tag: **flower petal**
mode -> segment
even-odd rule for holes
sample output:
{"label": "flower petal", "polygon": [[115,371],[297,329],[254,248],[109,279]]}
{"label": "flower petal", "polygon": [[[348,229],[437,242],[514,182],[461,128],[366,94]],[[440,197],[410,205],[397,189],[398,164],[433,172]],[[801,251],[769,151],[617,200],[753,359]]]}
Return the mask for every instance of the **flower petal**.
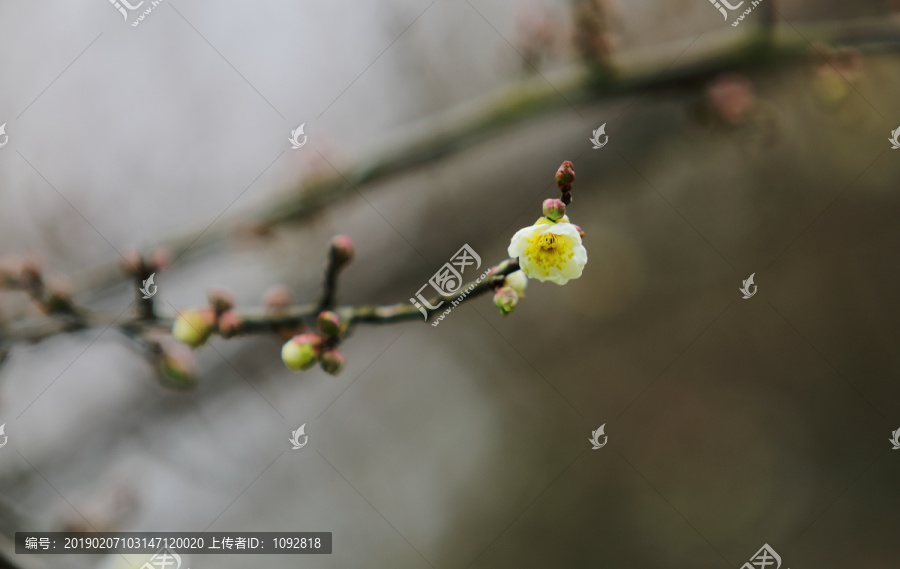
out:
{"label": "flower petal", "polygon": [[543,223],[539,220],[535,225],[521,229],[514,234],[508,250],[510,256],[518,257],[521,269],[527,276],[542,281],[549,281],[562,285],[572,279],[580,277],[587,260],[587,253],[582,243],[579,230],[569,222]]}

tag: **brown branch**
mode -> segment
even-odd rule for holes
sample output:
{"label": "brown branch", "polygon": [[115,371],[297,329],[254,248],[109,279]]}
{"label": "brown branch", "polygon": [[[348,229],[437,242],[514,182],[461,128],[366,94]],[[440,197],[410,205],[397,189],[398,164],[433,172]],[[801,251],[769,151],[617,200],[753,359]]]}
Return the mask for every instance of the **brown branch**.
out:
{"label": "brown branch", "polygon": [[319,311],[324,310],[332,310],[336,301],[337,278],[341,270],[346,264],[336,261],[333,251],[329,255],[328,263],[326,269],[322,295],[318,305]]}
{"label": "brown branch", "polygon": [[153,320],[155,315],[155,310],[154,295],[146,299],[141,289],[144,285],[143,284],[149,277],[157,271],[148,265],[143,259],[140,265],[133,275],[134,286],[135,290],[135,301],[139,319],[144,320]]}
{"label": "brown branch", "polygon": [[[321,302],[295,305],[276,311],[258,307],[242,309],[234,309],[240,321],[240,327],[235,335],[246,335],[264,333],[276,333],[285,329],[295,329],[304,325],[313,326],[321,310]],[[75,322],[67,315],[32,320],[13,329],[0,330],[0,340],[4,345],[24,341],[38,342],[52,336],[78,329],[109,326],[117,321],[114,315],[91,314],[79,309],[79,317]],[[421,319],[423,314],[409,301],[387,305],[350,305],[333,308],[351,326],[358,324],[386,324]],[[457,302],[456,306],[502,286],[507,275],[519,269],[518,259],[508,259],[493,267],[489,275],[481,282],[471,281],[462,285],[456,295],[436,296],[427,301],[436,309],[425,308],[429,318],[447,309],[446,304]],[[175,317],[160,316],[152,312],[147,318],[142,311],[137,317],[114,324],[115,328],[132,338],[141,338],[147,333],[170,329]],[[470,287],[470,292],[463,294]]]}
{"label": "brown branch", "polygon": [[[430,305],[438,307],[433,309],[425,307],[429,317],[446,310],[442,303],[458,301],[455,307],[466,301],[479,296],[500,286],[505,282],[505,276],[519,269],[518,259],[507,259],[495,267],[487,277],[479,283],[472,281],[461,286],[458,294],[447,296],[437,296],[427,301]],[[338,313],[349,318],[351,323],[374,323],[379,324],[418,319],[422,314],[418,309],[410,303],[400,303],[395,305],[385,306],[359,306],[345,309],[343,314],[339,309]],[[461,294],[469,288],[473,288],[471,292]]]}
{"label": "brown branch", "polygon": [[[241,323],[238,335],[271,332],[276,332],[280,329],[291,328],[314,324],[321,309],[319,304],[310,303],[288,307],[275,313],[259,308],[236,310]],[[422,313],[408,301],[389,305],[362,305],[338,307],[334,309],[342,319],[352,325],[363,323],[368,324],[385,324],[422,319]],[[495,266],[489,276],[479,283],[471,281],[462,285],[459,289],[460,294],[445,296],[436,296],[428,300],[429,305],[440,307],[433,309],[425,308],[429,317],[446,310],[442,302],[450,303],[459,299],[458,305],[490,291],[503,284],[505,276],[519,269],[518,259],[508,259]],[[473,289],[460,299],[461,293],[469,288]]]}

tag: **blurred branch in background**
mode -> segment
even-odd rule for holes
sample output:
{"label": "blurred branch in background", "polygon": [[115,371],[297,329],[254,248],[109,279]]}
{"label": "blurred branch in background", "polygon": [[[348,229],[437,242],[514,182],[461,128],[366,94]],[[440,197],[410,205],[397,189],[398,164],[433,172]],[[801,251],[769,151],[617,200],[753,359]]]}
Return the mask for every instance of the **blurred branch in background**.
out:
{"label": "blurred branch in background", "polygon": [[[398,138],[385,141],[386,153],[348,165],[333,166],[334,173],[324,170],[286,190],[282,196],[236,227],[244,234],[265,236],[281,225],[296,223],[309,218],[352,191],[364,191],[366,186],[457,152],[510,124],[575,104],[609,99],[629,94],[678,90],[692,90],[726,72],[745,72],[755,68],[786,65],[816,57],[822,62],[821,52],[826,46],[855,48],[862,55],[900,51],[900,23],[886,18],[795,24],[774,21],[774,4],[767,1],[759,5],[766,15],[762,26],[721,29],[640,50],[620,52],[611,49],[616,44],[606,26],[610,16],[599,17],[589,10],[583,17],[589,22],[579,32],[582,43],[594,34],[607,38],[599,41],[604,49],[583,51],[584,63],[536,76],[532,76],[467,105],[423,119]],[[177,259],[190,249],[189,256],[201,255],[221,248],[225,235],[237,229],[233,226],[160,239],[159,246],[171,251]],[[116,267],[77,276],[77,289],[103,296],[107,287],[119,280]],[[811,44],[822,45],[817,51]]]}

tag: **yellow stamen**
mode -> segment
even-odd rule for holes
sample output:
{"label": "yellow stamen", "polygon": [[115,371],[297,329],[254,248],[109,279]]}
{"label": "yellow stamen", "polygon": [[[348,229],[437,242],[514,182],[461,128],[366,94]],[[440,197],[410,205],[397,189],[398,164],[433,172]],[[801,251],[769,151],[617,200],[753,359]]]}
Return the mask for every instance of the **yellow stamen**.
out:
{"label": "yellow stamen", "polygon": [[525,239],[528,243],[525,253],[530,263],[537,267],[547,275],[551,267],[562,270],[567,260],[574,256],[573,248],[575,244],[574,239],[566,235],[558,235],[549,233]]}

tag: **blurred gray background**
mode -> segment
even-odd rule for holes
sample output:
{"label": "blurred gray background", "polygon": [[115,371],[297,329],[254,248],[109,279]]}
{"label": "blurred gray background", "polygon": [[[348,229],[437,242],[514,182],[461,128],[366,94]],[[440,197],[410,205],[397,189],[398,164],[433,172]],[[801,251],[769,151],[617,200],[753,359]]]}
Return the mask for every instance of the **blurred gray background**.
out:
{"label": "blurred gray background", "polygon": [[[0,3],[0,117],[10,141],[0,152],[0,255],[39,252],[48,271],[70,274],[80,302],[118,315],[133,301],[133,286],[113,271],[122,251],[203,236],[156,279],[161,312],[202,304],[211,284],[232,288],[241,306],[256,305],[269,285],[286,282],[301,301],[317,298],[329,237],[346,232],[356,243],[356,258],[340,279],[340,303],[403,303],[465,242],[490,264],[505,259],[510,236],[539,217],[541,200],[558,196],[552,176],[562,160],[574,160],[577,175],[570,217],[585,230],[589,260],[582,278],[563,286],[533,281],[515,313],[503,319],[486,296],[458,307],[436,328],[420,322],[358,328],[342,348],[350,363],[339,377],[285,369],[277,336],[215,340],[197,351],[201,381],[195,392],[179,393],[159,385],[154,367],[112,326],[15,345],[0,370],[0,417],[10,441],[0,452],[3,533],[26,530],[183,531],[332,531],[335,551],[331,556],[193,556],[184,563],[192,569],[319,567],[463,568],[510,567],[739,567],[768,542],[788,567],[896,567],[900,556],[900,467],[887,439],[900,426],[898,269],[900,156],[886,139],[900,124],[900,61],[895,54],[900,23],[887,2],[768,2],[777,12],[777,41],[795,55],[740,69],[703,64],[760,29],[763,7],[733,29],[707,1],[605,3],[616,64],[643,79],[604,96],[578,89],[581,68],[571,2],[528,0],[164,2],[134,28],[105,0]],[[10,556],[22,568],[140,567],[147,557]],[[739,121],[723,120],[736,97],[717,102],[714,86],[731,72],[747,83],[752,103]],[[861,50],[853,65],[806,52],[832,31]],[[0,291],[0,339],[12,329],[24,297]],[[289,433],[305,422],[309,445],[290,451]],[[309,144],[293,151],[286,138],[304,122]],[[610,143],[593,151],[587,137],[604,122]],[[587,438],[604,423],[609,445],[593,452]],[[747,301],[737,289],[752,272],[760,289]],[[533,47],[542,57],[534,67],[522,62]]]}

